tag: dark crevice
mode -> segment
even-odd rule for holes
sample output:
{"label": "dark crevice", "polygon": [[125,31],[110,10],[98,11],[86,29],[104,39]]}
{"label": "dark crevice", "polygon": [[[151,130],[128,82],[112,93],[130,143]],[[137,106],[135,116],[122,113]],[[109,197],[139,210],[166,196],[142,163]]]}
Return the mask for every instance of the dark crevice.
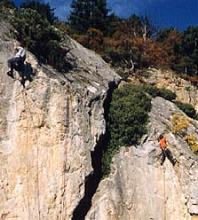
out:
{"label": "dark crevice", "polygon": [[[95,147],[94,151],[91,152],[91,156],[92,162],[93,172],[85,178],[85,190],[84,197],[82,198],[77,206],[74,211],[73,214],[72,220],[84,220],[87,214],[91,207],[92,203],[92,199],[95,193],[102,178],[102,158],[103,152],[106,148],[107,145],[109,141],[109,133],[107,129],[106,130],[105,134],[101,135]],[[109,89],[103,106],[104,108],[104,117],[107,123],[108,117],[110,104],[111,102],[113,90],[117,88],[117,86],[115,82],[110,82],[109,85]]]}

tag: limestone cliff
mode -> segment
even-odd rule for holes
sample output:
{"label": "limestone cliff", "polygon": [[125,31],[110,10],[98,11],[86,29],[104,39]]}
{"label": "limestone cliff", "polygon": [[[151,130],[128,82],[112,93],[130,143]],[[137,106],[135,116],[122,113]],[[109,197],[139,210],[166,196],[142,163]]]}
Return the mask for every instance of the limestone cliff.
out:
{"label": "limestone cliff", "polygon": [[[187,119],[185,115],[172,103],[163,99],[158,97],[152,101],[152,109],[150,113],[150,122],[148,126],[148,134],[144,137],[140,145],[122,149],[114,158],[110,176],[102,181],[99,186],[98,190],[94,197],[92,207],[88,214],[86,219],[99,220],[120,220],[124,219],[131,220],[137,219],[142,220],[154,219],[159,220],[183,220],[198,219],[198,158],[192,152],[183,137],[185,134],[175,135],[172,130],[174,130],[173,118],[176,113]],[[179,163],[173,167],[171,163],[166,160],[163,166],[160,165],[160,151],[157,140],[160,133],[166,131],[168,134],[169,147]],[[182,131],[187,135],[193,133],[198,139],[198,122],[191,120],[186,128]]]}
{"label": "limestone cliff", "polygon": [[71,219],[74,210],[83,196],[85,191],[85,181],[89,175],[93,172],[91,156],[91,152],[95,150],[95,146],[100,142],[101,137],[105,132],[104,108],[103,106],[108,94],[120,79],[99,56],[83,47],[74,41],[68,38],[66,45],[69,49],[66,59],[74,66],[70,72],[63,74],[58,73],[50,67],[39,65],[36,59],[32,54],[28,52],[25,66],[30,72],[24,88],[21,84],[19,75],[15,71],[15,78],[20,80],[14,80],[7,76],[7,59],[12,56],[14,42],[9,36],[9,25],[1,21],[0,28],[0,140],[0,220],[12,219],[25,220],[39,220]]}
{"label": "limestone cliff", "polygon": [[[1,21],[0,26],[0,174],[0,220],[79,220],[83,219],[108,220],[115,219],[124,220],[171,219],[186,220],[196,219],[198,212],[198,189],[197,157],[193,154],[183,136],[174,134],[172,120],[175,113],[183,114],[175,105],[161,98],[157,98],[152,101],[153,108],[150,114],[149,133],[142,140],[140,146],[124,148],[114,157],[111,173],[109,177],[101,181],[99,172],[101,168],[99,163],[101,151],[105,144],[106,123],[105,119],[108,108],[108,104],[112,91],[120,79],[115,73],[99,56],[83,47],[68,37],[66,37],[65,45],[69,51],[64,57],[72,67],[69,72],[62,74],[50,67],[39,64],[36,58],[28,51],[24,72],[26,76],[25,84],[21,82],[21,73],[15,72],[15,80],[7,76],[7,59],[12,56],[14,41],[10,36],[10,26],[6,23]],[[171,149],[179,162],[174,169],[167,160],[164,167],[159,166],[160,152],[156,139],[160,133],[165,130],[169,132],[168,137]],[[198,139],[198,122],[188,119],[188,125],[185,130],[186,135],[195,135]]]}

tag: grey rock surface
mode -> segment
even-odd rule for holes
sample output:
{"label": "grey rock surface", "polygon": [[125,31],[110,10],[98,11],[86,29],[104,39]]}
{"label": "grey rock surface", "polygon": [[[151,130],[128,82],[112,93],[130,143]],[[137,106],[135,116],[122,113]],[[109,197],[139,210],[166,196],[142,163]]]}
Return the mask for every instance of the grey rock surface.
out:
{"label": "grey rock surface", "polygon": [[[174,104],[161,98],[157,97],[152,102],[152,109],[150,113],[150,121],[148,125],[148,135],[144,137],[142,142],[139,146],[126,148],[123,147],[119,153],[114,158],[110,176],[102,181],[99,186],[98,190],[94,197],[92,207],[87,215],[86,219],[97,220],[107,220],[111,219],[116,220],[132,220],[136,219],[141,220],[145,220],[152,219],[161,220],[165,219],[172,220],[176,219],[183,220],[197,219],[198,213],[198,204],[197,200],[198,196],[198,158],[190,149],[182,135],[175,135],[172,131],[172,119],[174,114],[181,114],[181,116],[186,117]],[[162,167],[160,164],[161,151],[159,147],[157,139],[160,133],[167,132],[167,137],[169,144],[169,148],[177,159],[178,163],[173,167],[167,159]],[[189,123],[189,127],[185,131],[186,135],[192,132],[198,139],[198,122],[193,120]]]}
{"label": "grey rock surface", "polygon": [[12,219],[19,220],[40,219],[44,220],[67,219],[71,219],[72,213],[84,194],[84,189],[85,179],[93,170],[91,163],[91,151],[93,151],[101,135],[105,133],[105,125],[103,104],[111,85],[118,83],[120,79],[101,58],[93,52],[84,48],[74,41],[69,38],[66,43],[70,50],[66,57],[76,65],[71,71],[63,74],[57,72],[48,66],[40,66],[35,58],[31,53],[27,52],[26,66],[28,62],[32,69],[32,82],[26,81],[24,89],[20,82],[21,78],[19,72],[14,72],[15,80],[7,76],[7,61],[13,54],[14,40],[8,37],[5,40],[4,35],[9,36],[9,25],[3,22],[0,26],[0,130],[0,220]]}

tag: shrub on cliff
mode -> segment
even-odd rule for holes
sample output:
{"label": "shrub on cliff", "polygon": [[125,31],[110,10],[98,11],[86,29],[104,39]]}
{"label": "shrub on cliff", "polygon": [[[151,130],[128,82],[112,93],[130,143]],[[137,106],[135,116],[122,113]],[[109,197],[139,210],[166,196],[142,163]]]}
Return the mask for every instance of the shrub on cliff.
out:
{"label": "shrub on cliff", "polygon": [[103,171],[103,175],[108,174],[110,170],[110,166],[113,155],[118,151],[120,147],[125,146],[129,146],[138,144],[138,142],[144,133],[145,134],[147,132],[146,125],[148,121],[148,113],[151,108],[151,99],[143,92],[142,88],[135,86],[128,85],[116,90],[113,94],[109,112],[108,124],[107,124],[109,135],[109,144],[104,152],[102,161]]}
{"label": "shrub on cliff", "polygon": [[158,96],[170,101],[172,101],[176,99],[176,94],[170,90],[164,88],[160,89],[156,87],[149,85],[143,85],[143,90],[149,94],[153,97],[157,97]]}
{"label": "shrub on cliff", "polygon": [[179,108],[187,115],[190,117],[194,119],[197,119],[197,115],[196,111],[192,105],[191,104],[179,102],[178,101],[174,103],[179,107],[177,108]]}
{"label": "shrub on cliff", "polygon": [[184,139],[188,144],[193,152],[198,155],[198,141],[195,135],[196,134],[189,134],[191,135],[186,135],[184,138]]}
{"label": "shrub on cliff", "polygon": [[21,9],[16,12],[15,16],[12,21],[13,26],[17,29],[17,39],[34,54],[36,55],[40,62],[51,65],[61,72],[67,69],[67,64],[64,58],[66,53],[66,49],[62,48],[60,44],[62,36],[61,37],[61,32],[54,28],[48,21],[48,20],[43,18],[39,13],[34,10],[30,9]]}
{"label": "shrub on cliff", "polygon": [[8,8],[14,8],[15,6],[15,5],[14,1],[10,0],[1,0],[0,3],[0,8],[5,8],[3,9]]}
{"label": "shrub on cliff", "polygon": [[24,8],[28,8],[32,9],[36,11],[45,19],[47,19],[52,25],[56,20],[57,22],[57,18],[54,13],[54,9],[50,7],[50,4],[49,3],[41,2],[37,0],[24,0],[21,6],[19,7]]}

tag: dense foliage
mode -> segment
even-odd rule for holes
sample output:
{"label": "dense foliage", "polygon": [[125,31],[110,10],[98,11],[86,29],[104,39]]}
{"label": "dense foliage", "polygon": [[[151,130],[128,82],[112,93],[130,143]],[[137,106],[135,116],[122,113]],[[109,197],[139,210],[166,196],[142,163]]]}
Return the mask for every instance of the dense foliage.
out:
{"label": "dense foliage", "polygon": [[182,41],[180,47],[181,56],[180,60],[179,65],[180,68],[187,73],[192,74],[196,73],[194,74],[198,75],[198,27],[190,27],[185,31],[183,32],[182,37]]}
{"label": "dense foliage", "polygon": [[15,15],[12,22],[17,31],[17,39],[34,54],[36,55],[40,62],[52,65],[58,70],[62,72],[68,69],[68,65],[64,58],[66,53],[66,49],[62,48],[60,44],[61,40],[61,32],[56,29],[51,25],[47,19],[46,19],[36,11],[31,9],[23,9],[23,8],[15,12],[17,13]]}
{"label": "dense foliage", "polygon": [[143,90],[144,91],[153,97],[157,97],[158,96],[170,101],[172,101],[176,99],[176,94],[170,90],[163,88],[160,89],[156,87],[149,85],[144,84],[142,88]]}
{"label": "dense foliage", "polygon": [[81,33],[85,33],[90,28],[95,28],[99,30],[104,31],[106,30],[107,22],[107,16],[108,12],[106,0],[99,0],[101,1],[95,0],[73,0],[72,4],[71,5],[72,11],[69,19],[71,27],[76,31]]}
{"label": "dense foliage", "polygon": [[[136,15],[132,15],[128,18],[121,18],[110,12],[107,7],[107,0],[100,1],[96,0],[73,0],[71,6],[71,13],[67,23],[58,21],[54,14],[54,9],[51,8],[49,4],[39,0],[24,0],[21,6],[27,10],[31,9],[37,12],[31,22],[27,18],[27,13],[33,16],[32,12],[28,11],[24,13],[23,9],[17,9],[16,21],[18,20],[17,28],[21,30],[25,24],[26,28],[19,40],[26,41],[31,39],[34,43],[31,49],[34,53],[38,51],[42,54],[39,58],[52,65],[63,66],[58,69],[64,69],[65,64],[62,65],[59,61],[64,53],[59,43],[58,36],[50,25],[54,25],[65,34],[69,34],[86,47],[96,51],[101,54],[104,59],[112,65],[126,69],[132,69],[150,67],[171,68],[181,73],[186,73],[181,77],[186,77],[196,85],[198,81],[198,28],[197,26],[188,28],[184,31],[179,31],[173,28],[168,28],[157,31],[153,26],[147,17],[140,17]],[[5,11],[3,7],[13,8],[14,4],[12,0],[1,0],[0,4],[1,14]],[[40,51],[40,42],[46,34],[48,35],[44,41],[44,49],[49,48],[51,52],[49,56]],[[22,20],[22,14],[26,17]],[[33,28],[27,26],[33,24]],[[45,28],[40,29],[40,25]],[[35,37],[32,38],[33,31]],[[19,25],[19,17],[21,22]],[[40,32],[36,33],[39,29]],[[39,19],[37,14],[39,14]]]}
{"label": "dense foliage", "polygon": [[110,105],[109,117],[107,126],[109,134],[109,143],[105,151],[104,151],[102,163],[103,169],[103,175],[108,174],[110,170],[110,166],[113,155],[118,151],[120,147],[125,146],[129,146],[138,144],[138,142],[142,136],[142,135],[146,133],[146,125],[148,121],[148,113],[151,108],[151,101],[141,88],[134,86],[128,85],[114,91],[112,98],[112,101]]}
{"label": "dense foliage", "polygon": [[128,67],[131,62],[138,68],[147,67],[160,67],[171,68],[177,71],[192,75],[198,75],[198,58],[197,60],[198,52],[198,27],[189,27],[185,32],[180,32],[173,28],[164,29],[157,31],[149,21],[149,19],[133,15],[126,19],[117,17],[115,14],[109,14],[106,5],[106,1],[88,0],[90,1],[80,0],[73,0],[72,5],[72,9],[69,21],[70,33],[74,38],[85,46],[98,52],[102,55],[105,60],[115,66],[119,66]]}
{"label": "dense foliage", "polygon": [[51,8],[49,4],[50,3],[46,3],[42,2],[42,4],[40,1],[36,0],[27,0],[23,1],[23,2],[20,7],[23,8],[28,8],[32,9],[36,11],[44,18],[46,18],[52,25],[56,20],[57,22],[57,18],[54,13],[54,9]]}
{"label": "dense foliage", "polygon": [[177,101],[177,102],[174,103],[185,113],[185,114],[194,119],[198,119],[198,115],[197,115],[196,111],[192,105],[187,103],[182,103]]}
{"label": "dense foliage", "polygon": [[15,7],[14,1],[10,0],[0,0],[0,19],[3,19],[9,21],[10,19],[11,14],[12,16],[12,11]]}
{"label": "dense foliage", "polygon": [[10,8],[14,8],[15,6],[14,1],[12,0],[0,0],[0,8],[5,7]]}

